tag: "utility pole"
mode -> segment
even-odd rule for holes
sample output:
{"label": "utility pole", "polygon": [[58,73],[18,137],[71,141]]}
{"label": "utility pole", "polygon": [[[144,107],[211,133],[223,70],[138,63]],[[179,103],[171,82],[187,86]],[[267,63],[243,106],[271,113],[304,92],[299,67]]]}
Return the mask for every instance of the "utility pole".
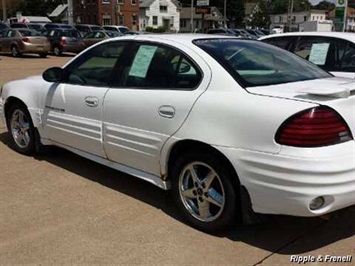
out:
{"label": "utility pole", "polygon": [[191,33],[194,33],[193,20],[194,13],[193,9],[193,5],[194,1],[193,3],[194,0],[191,0],[191,22],[190,20],[191,28]]}
{"label": "utility pole", "polygon": [[3,22],[6,23],[7,17],[6,2],[6,0],[3,0],[2,2],[3,16]]}
{"label": "utility pole", "polygon": [[227,4],[227,0],[224,0],[224,26],[225,30],[227,27],[227,23],[226,20],[227,22],[226,8]]}
{"label": "utility pole", "polygon": [[289,30],[291,33],[292,20],[293,12],[294,0],[289,0]]}
{"label": "utility pole", "polygon": [[74,25],[73,12],[73,0],[68,0],[68,24],[70,25]]}

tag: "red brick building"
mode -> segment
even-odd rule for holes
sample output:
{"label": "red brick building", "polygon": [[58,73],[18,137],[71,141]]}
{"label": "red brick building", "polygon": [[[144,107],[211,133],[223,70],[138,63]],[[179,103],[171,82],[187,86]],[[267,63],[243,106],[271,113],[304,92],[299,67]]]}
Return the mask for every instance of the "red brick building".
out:
{"label": "red brick building", "polygon": [[74,23],[79,24],[87,24],[110,25],[123,25],[128,27],[133,30],[138,30],[139,6],[139,0],[82,0],[80,1],[73,1],[73,7]]}

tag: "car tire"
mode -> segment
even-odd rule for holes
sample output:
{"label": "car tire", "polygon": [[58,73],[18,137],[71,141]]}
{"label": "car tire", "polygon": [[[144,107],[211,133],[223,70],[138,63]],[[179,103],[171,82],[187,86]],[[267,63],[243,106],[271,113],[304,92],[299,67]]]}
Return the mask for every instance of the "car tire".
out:
{"label": "car tire", "polygon": [[20,55],[20,53],[17,47],[18,46],[13,45],[11,48],[11,53],[13,57],[19,57]]}
{"label": "car tire", "polygon": [[41,53],[39,54],[40,58],[46,58],[47,57],[47,53]]}
{"label": "car tire", "polygon": [[57,46],[55,46],[53,50],[54,55],[57,56],[61,56],[62,52],[62,51],[61,47]]}
{"label": "car tire", "polygon": [[237,217],[240,208],[239,183],[236,175],[219,155],[215,152],[197,152],[191,151],[180,156],[172,167],[171,176],[172,174],[172,194],[179,209],[187,222],[194,227],[199,230],[210,233],[216,233],[224,231],[230,227],[233,222],[237,222]]}
{"label": "car tire", "polygon": [[12,142],[15,150],[22,154],[29,155],[33,154],[36,149],[36,141],[35,143],[36,130],[33,125],[31,117],[27,109],[23,104],[19,103],[14,103],[10,108],[7,114],[6,121],[7,119],[7,124],[11,137]]}

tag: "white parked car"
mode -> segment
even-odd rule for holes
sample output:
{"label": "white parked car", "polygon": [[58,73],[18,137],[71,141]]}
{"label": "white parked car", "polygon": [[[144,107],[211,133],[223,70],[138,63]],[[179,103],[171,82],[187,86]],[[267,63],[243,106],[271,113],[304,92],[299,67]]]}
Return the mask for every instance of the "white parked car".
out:
{"label": "white parked car", "polygon": [[201,230],[212,232],[226,228],[251,209],[256,213],[304,216],[318,216],[355,204],[355,114],[355,85],[354,80],[334,77],[307,61],[282,49],[261,42],[213,35],[138,35],[110,39],[93,46],[77,56],[62,68],[56,67],[48,69],[40,76],[7,83],[2,87],[0,106],[15,148],[19,153],[32,154],[38,145],[57,145],[92,160],[143,179],[165,190],[171,189],[180,210],[191,225]]}
{"label": "white parked car", "polygon": [[292,33],[288,33],[268,36],[259,38],[259,40],[279,47],[285,49],[298,55],[303,58],[308,60],[317,65],[324,70],[328,71],[336,76],[355,78],[355,33],[331,32],[294,32]]}

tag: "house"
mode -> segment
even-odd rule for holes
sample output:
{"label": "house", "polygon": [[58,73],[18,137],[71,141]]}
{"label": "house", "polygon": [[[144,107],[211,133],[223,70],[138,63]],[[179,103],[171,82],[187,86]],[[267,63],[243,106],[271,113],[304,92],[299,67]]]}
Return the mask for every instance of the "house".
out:
{"label": "house", "polygon": [[[197,32],[202,32],[207,29],[212,28],[218,28],[223,26],[224,18],[224,17],[217,7],[211,6],[209,9],[210,12],[202,16],[202,14],[196,14],[196,8],[193,8],[193,12],[191,12],[191,8],[189,7],[184,7],[181,9],[180,18],[180,31],[183,32],[194,32],[199,31]],[[193,29],[191,29],[191,16],[192,14],[193,25]]]}
{"label": "house", "polygon": [[59,5],[47,16],[54,20],[58,22],[68,23],[68,5],[66,4],[61,4]]}
{"label": "house", "polygon": [[291,15],[287,13],[270,15],[270,19],[271,23],[270,27],[271,29],[275,27],[276,26],[284,26],[284,28],[288,28],[290,24],[290,19],[291,19],[291,29],[288,31],[299,31],[299,27],[303,22],[310,21],[322,21],[327,19],[327,11],[325,10],[307,10],[309,11],[297,12],[293,12],[291,18],[288,16]]}
{"label": "house", "polygon": [[139,4],[139,0],[82,0],[80,1],[73,1],[73,12],[74,22],[77,24],[86,24],[109,25],[122,25],[130,28],[133,30],[138,30]]}
{"label": "house", "polygon": [[140,29],[144,30],[148,27],[156,28],[163,27],[167,31],[176,32],[180,32],[180,15],[181,5],[179,1],[175,0],[141,0],[140,5],[139,19],[140,23]]}

